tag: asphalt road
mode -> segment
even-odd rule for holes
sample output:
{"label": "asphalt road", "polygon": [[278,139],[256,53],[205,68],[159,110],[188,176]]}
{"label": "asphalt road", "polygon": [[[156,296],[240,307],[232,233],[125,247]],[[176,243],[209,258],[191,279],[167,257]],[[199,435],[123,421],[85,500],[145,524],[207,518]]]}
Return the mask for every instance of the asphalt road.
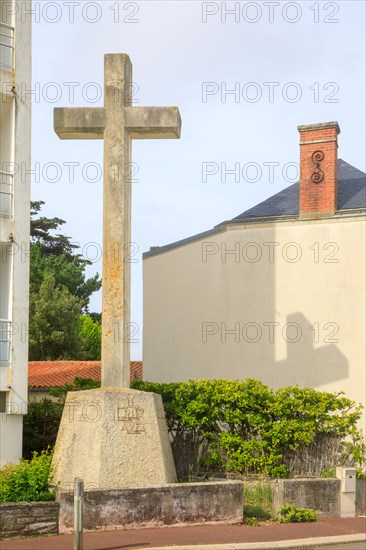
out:
{"label": "asphalt road", "polygon": [[[200,545],[207,548],[213,544],[217,547],[234,546],[243,544],[250,548],[252,543],[265,542],[269,548],[282,548],[281,541],[287,541],[286,547],[291,549],[291,541],[300,540],[304,542],[303,550],[366,550],[366,544],[354,541],[363,537],[366,530],[366,518],[323,518],[322,521],[312,523],[274,524],[251,527],[243,525],[192,525],[169,527],[101,531],[84,534],[84,550],[113,550],[139,548],[151,549],[157,547],[171,550],[178,546],[186,548],[191,546]],[[49,537],[41,537],[1,541],[0,550],[72,550],[72,535],[59,535]],[[335,539],[324,540],[324,537],[341,537],[347,542],[334,543]],[[316,546],[319,539],[327,544],[324,546]]]}

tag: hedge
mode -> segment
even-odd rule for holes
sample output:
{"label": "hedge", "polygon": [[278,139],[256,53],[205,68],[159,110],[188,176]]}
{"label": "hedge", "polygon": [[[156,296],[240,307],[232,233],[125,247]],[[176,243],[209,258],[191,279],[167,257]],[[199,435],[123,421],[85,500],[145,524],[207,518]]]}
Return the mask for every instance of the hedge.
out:
{"label": "hedge", "polygon": [[[206,466],[225,471],[266,474],[275,477],[284,477],[290,475],[284,456],[309,445],[322,435],[338,436],[341,441],[341,455],[334,458],[340,463],[347,461],[359,466],[365,463],[365,446],[356,426],[361,416],[362,407],[349,399],[341,392],[334,394],[296,386],[291,386],[275,391],[256,379],[236,380],[211,380],[201,379],[181,383],[161,384],[136,380],[131,383],[132,388],[160,394],[163,400],[169,431],[173,439],[183,436],[205,444],[208,451]],[[58,392],[60,401],[54,404],[49,400],[30,403],[29,415],[25,416],[24,445],[28,453],[34,450],[39,451],[54,443],[61,414],[65,392]],[[89,389],[96,386],[95,382],[76,378],[74,386],[68,386],[64,390]]]}

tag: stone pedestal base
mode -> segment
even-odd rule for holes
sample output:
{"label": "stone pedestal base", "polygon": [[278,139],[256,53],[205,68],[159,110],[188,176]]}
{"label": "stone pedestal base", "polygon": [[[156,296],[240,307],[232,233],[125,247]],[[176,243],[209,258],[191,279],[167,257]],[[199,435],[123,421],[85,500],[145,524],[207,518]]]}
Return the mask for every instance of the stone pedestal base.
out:
{"label": "stone pedestal base", "polygon": [[75,476],[84,480],[85,490],[114,489],[170,483],[176,482],[176,474],[161,396],[156,394],[123,388],[103,388],[99,389],[68,393],[57,439],[53,461],[53,484],[59,484],[61,491],[72,490]]}

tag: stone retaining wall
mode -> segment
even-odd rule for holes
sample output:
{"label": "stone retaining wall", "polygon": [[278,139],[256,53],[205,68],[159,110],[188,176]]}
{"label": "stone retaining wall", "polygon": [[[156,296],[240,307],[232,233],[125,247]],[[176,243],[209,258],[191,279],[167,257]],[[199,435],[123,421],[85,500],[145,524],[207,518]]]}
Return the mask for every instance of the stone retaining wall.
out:
{"label": "stone retaining wall", "polygon": [[311,508],[317,511],[319,517],[340,517],[340,487],[341,481],[338,479],[330,478],[326,479],[320,478],[300,478],[296,479],[281,479],[277,480],[272,483],[273,497],[273,512],[277,513],[281,506],[294,503],[296,507]]}
{"label": "stone retaining wall", "polygon": [[58,534],[59,518],[59,504],[54,502],[42,502],[28,503],[20,502],[18,503],[4,503],[0,504],[0,538],[8,538],[33,535],[46,534]]}
{"label": "stone retaining wall", "polygon": [[[125,489],[102,491],[86,491],[84,505],[84,530],[113,529],[119,529],[135,527],[156,527],[165,525],[216,522],[237,523],[242,521],[243,515],[243,483],[235,481],[225,481],[221,482],[170,484],[159,486],[141,487]],[[72,532],[73,522],[73,492],[60,494],[60,533]]]}
{"label": "stone retaining wall", "polygon": [[[243,511],[243,483],[236,481],[225,481],[221,482],[174,484],[156,487],[144,487],[111,491],[89,491],[85,492],[84,517],[84,529],[89,530],[168,525],[183,523],[225,522],[237,523],[242,521]],[[71,532],[73,527],[73,492],[61,494],[59,502],[13,503],[0,504],[0,538],[6,538],[63,532]],[[293,502],[296,506],[315,509],[321,517],[340,517],[340,479],[303,479],[280,479],[272,482],[273,498],[273,512],[277,513],[280,507]],[[356,515],[366,515],[366,480],[358,479],[356,487]]]}

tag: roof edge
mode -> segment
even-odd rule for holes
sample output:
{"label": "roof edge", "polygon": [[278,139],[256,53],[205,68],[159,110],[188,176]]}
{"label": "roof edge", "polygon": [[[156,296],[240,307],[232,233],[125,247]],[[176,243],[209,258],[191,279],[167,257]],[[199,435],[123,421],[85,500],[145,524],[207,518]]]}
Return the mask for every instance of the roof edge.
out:
{"label": "roof edge", "polygon": [[212,229],[172,243],[159,247],[154,247],[149,251],[145,252],[142,256],[144,260],[181,247],[202,239],[208,236],[226,232],[228,227],[232,225],[251,225],[263,223],[297,221],[301,222],[308,221],[314,221],[312,222],[350,217],[359,217],[366,216],[366,208],[358,208],[354,209],[337,210],[334,215],[325,216],[318,219],[310,218],[302,218],[300,219],[298,214],[267,217],[253,217],[249,218],[235,219],[223,222]]}
{"label": "roof edge", "polygon": [[226,231],[227,224],[231,222],[223,222],[212,229],[204,232],[199,233],[181,240],[176,241],[172,243],[158,247],[153,247],[148,251],[144,252],[142,256],[144,261],[146,259],[185,245],[202,239],[209,236],[221,233]]}

